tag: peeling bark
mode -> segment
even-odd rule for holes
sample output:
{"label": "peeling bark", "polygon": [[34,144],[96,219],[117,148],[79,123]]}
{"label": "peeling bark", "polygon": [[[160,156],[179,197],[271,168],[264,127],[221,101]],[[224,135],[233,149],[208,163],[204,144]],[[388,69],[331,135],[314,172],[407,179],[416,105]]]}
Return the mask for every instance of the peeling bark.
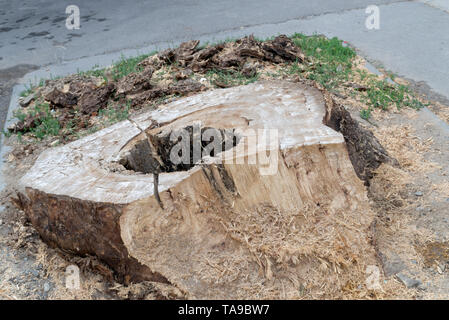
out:
{"label": "peeling bark", "polygon": [[395,166],[399,165],[396,159],[391,157],[379,142],[372,132],[366,129],[362,128],[358,122],[352,118],[350,114],[343,106],[338,104],[328,95],[326,101],[326,114],[323,120],[324,124],[343,134],[352,164],[359,178],[365,181],[366,184],[369,184],[369,180],[373,177],[375,170],[383,163],[388,163]]}

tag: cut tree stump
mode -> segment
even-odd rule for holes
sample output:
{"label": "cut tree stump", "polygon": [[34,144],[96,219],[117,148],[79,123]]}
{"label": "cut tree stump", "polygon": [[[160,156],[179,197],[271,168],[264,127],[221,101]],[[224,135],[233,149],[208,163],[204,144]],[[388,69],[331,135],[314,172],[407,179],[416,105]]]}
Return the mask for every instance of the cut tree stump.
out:
{"label": "cut tree stump", "polygon": [[[158,109],[121,122],[72,143],[47,150],[41,154],[33,166],[21,179],[20,203],[33,225],[47,243],[79,255],[95,255],[115,270],[121,281],[132,282],[147,280],[166,283],[177,288],[183,298],[227,299],[232,298],[299,298],[304,292],[325,294],[338,291],[349,281],[363,281],[366,264],[376,264],[374,251],[369,243],[369,229],[373,216],[368,204],[362,179],[368,176],[364,167],[356,173],[351,161],[359,168],[366,163],[370,170],[390,159],[372,134],[358,127],[342,107],[328,102],[318,89],[301,84],[281,81],[263,81],[245,86],[216,90],[177,100]],[[209,128],[226,142],[225,150],[204,157],[199,163],[175,164],[168,158],[177,141],[170,141],[170,135],[184,128],[193,142],[196,127],[202,133]],[[265,146],[265,140],[250,140],[264,132],[258,129],[271,129],[269,137],[279,137],[268,149],[252,149],[252,145]],[[350,144],[364,141],[363,145],[351,146],[351,160],[345,140]],[[271,162],[262,164],[263,156],[271,158]],[[154,187],[154,177],[158,177],[158,186]],[[157,189],[161,204],[156,198]]]}

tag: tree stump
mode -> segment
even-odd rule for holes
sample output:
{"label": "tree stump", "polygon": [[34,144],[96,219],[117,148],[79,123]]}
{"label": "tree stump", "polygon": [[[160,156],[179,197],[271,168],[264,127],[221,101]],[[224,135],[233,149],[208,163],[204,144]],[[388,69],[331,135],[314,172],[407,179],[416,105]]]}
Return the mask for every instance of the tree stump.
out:
{"label": "tree stump", "polygon": [[[299,298],[305,293],[326,295],[340,290],[348,279],[363,281],[364,266],[375,263],[374,252],[369,242],[369,228],[373,215],[368,205],[363,181],[358,178],[350,159],[345,141],[353,142],[338,131],[348,119],[342,122],[344,110],[326,103],[323,95],[318,89],[301,84],[281,81],[264,81],[244,86],[215,90],[174,101],[155,110],[121,122],[72,143],[47,150],[41,154],[33,166],[19,181],[23,189],[19,196],[22,207],[36,229],[47,243],[79,255],[95,255],[114,269],[122,282],[147,280],[167,283],[179,289],[184,298],[228,299],[233,298]],[[184,134],[189,146],[176,153],[179,157],[189,151],[188,163],[174,163],[172,149],[180,146],[180,132]],[[381,146],[362,130],[357,132],[369,141],[366,146],[380,148],[376,154],[384,154],[388,158]],[[203,138],[198,148],[203,152],[199,159],[192,156],[198,136]],[[223,149],[210,151],[207,147],[212,137]],[[359,166],[363,166],[363,153],[352,149]],[[154,188],[154,177],[159,181]]]}

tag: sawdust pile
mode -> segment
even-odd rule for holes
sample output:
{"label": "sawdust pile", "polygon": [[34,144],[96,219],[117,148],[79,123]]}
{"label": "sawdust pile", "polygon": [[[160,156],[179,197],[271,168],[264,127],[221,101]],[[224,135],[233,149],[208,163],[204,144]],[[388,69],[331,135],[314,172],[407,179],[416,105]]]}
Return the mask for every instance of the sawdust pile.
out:
{"label": "sawdust pile", "polygon": [[263,207],[242,215],[237,215],[230,213],[222,223],[226,229],[233,238],[246,245],[249,251],[253,252],[260,269],[265,275],[267,282],[261,289],[266,292],[260,296],[266,298],[302,299],[300,298],[342,298],[351,296],[354,292],[346,292],[344,288],[350,283],[354,284],[360,291],[365,290],[366,268],[368,264],[375,264],[373,252],[367,237],[373,214],[367,207],[362,210],[341,210],[333,211],[330,205],[325,203],[316,204],[311,203],[297,210],[286,212],[270,206]]}
{"label": "sawdust pile", "polygon": [[375,128],[374,132],[388,152],[399,161],[400,166],[406,171],[411,172],[428,172],[436,169],[436,165],[430,162],[425,159],[425,153],[429,151],[432,144],[433,143],[431,138],[424,141],[413,134],[414,132],[413,128],[409,125],[394,125],[394,126]]}

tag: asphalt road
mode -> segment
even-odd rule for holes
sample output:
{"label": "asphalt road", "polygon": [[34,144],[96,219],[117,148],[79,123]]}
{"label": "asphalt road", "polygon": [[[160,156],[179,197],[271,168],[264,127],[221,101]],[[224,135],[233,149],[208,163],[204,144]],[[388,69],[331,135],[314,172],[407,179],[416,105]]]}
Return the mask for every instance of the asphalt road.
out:
{"label": "asphalt road", "polygon": [[[358,49],[363,56],[401,76],[415,81],[421,89],[440,99],[449,99],[449,0],[422,0],[418,1],[396,0],[250,0],[149,0],[126,1],[112,0],[83,1],[17,0],[0,0],[0,122],[0,128],[6,115],[12,83],[23,75],[24,70],[45,66],[71,66],[69,70],[88,69],[95,64],[108,65],[122,53],[127,55],[167,47],[192,38],[213,42],[219,40],[238,37],[252,33],[261,37],[298,32],[309,34],[315,33],[338,37],[345,40]],[[65,25],[66,16],[65,7],[72,3],[80,8],[81,25],[79,30],[68,30]],[[368,30],[365,26],[365,8],[369,5],[378,5],[380,9],[380,30]]]}

